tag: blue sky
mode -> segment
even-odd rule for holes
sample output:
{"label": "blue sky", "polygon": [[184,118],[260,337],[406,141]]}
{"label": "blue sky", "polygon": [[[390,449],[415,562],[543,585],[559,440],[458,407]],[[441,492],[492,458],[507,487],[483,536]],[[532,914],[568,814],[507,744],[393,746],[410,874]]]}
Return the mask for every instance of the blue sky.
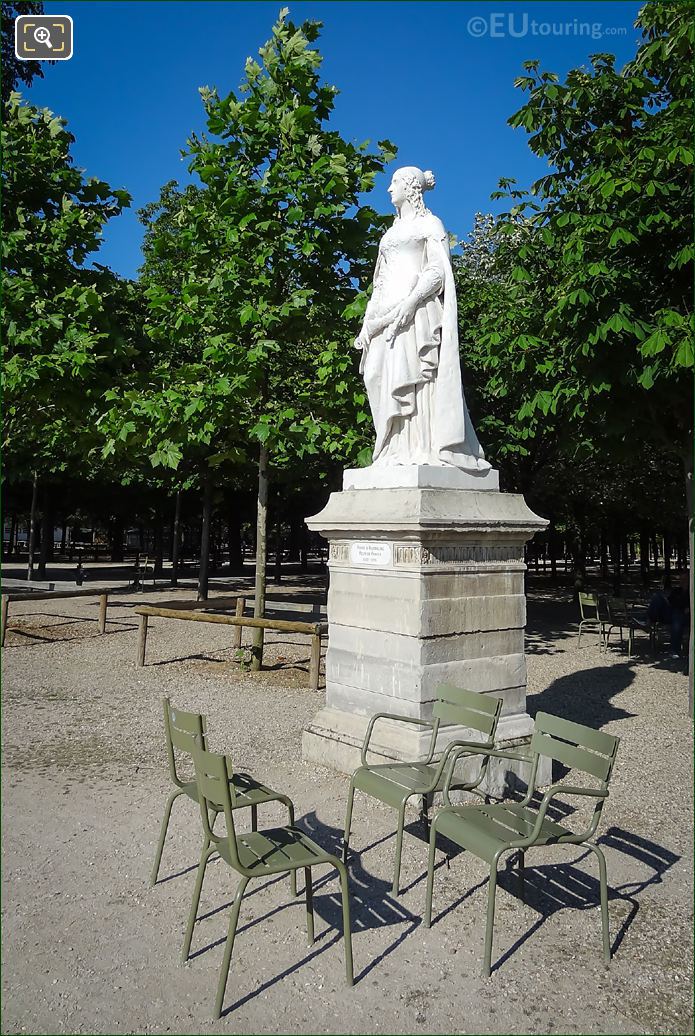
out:
{"label": "blue sky", "polygon": [[[640,4],[620,1],[526,2],[522,0],[410,0],[323,0],[288,4],[295,23],[309,17],[325,23],[318,46],[324,56],[323,78],[340,89],[332,124],[348,139],[390,139],[399,147],[395,165],[413,164],[434,170],[438,185],[427,201],[452,233],[464,238],[477,211],[499,211],[500,204],[488,200],[500,176],[510,176],[527,185],[546,168],[528,149],[526,132],[509,128],[506,119],[522,105],[523,94],[512,86],[524,60],[539,58],[542,68],[563,75],[599,50],[613,52],[621,65],[634,54],[639,33],[633,26]],[[74,24],[75,54],[72,60],[49,67],[26,93],[31,102],[63,115],[76,139],[72,155],[81,169],[133,194],[133,207],[106,227],[102,248],[95,258],[125,276],[134,276],[141,261],[142,230],[134,210],[157,197],[161,186],[170,179],[186,179],[186,167],[179,154],[190,132],[204,129],[198,86],[215,85],[223,95],[242,80],[244,60],[267,39],[282,2],[218,0],[145,0],[45,3],[45,12],[71,14]],[[372,203],[388,212],[387,176],[378,180]]]}

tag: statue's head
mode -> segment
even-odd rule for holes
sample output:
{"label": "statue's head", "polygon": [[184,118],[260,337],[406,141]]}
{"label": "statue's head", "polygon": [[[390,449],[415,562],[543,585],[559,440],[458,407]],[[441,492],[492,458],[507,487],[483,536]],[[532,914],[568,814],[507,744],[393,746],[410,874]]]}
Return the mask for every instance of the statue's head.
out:
{"label": "statue's head", "polygon": [[388,192],[394,206],[400,211],[401,207],[405,201],[409,201],[416,214],[423,214],[427,211],[423,199],[423,193],[435,187],[435,177],[431,171],[423,171],[417,167],[411,166],[398,168],[394,173]]}

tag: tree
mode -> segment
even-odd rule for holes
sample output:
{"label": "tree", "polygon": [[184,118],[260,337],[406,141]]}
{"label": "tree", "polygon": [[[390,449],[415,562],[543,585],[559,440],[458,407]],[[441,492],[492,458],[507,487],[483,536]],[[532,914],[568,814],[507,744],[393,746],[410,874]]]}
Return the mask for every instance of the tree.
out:
{"label": "tree", "polygon": [[[202,88],[208,135],[193,135],[188,143],[189,168],[202,184],[177,193],[167,184],[157,212],[149,214],[151,232],[143,277],[152,314],[147,328],[159,359],[148,382],[152,393],[131,398],[132,410],[148,419],[153,461],[176,468],[184,458],[197,457],[205,470],[247,462],[257,452],[259,477],[255,614],[262,614],[265,579],[264,557],[269,465],[281,469],[321,454],[331,457],[353,456],[363,448],[366,396],[351,377],[334,378],[336,370],[350,363],[348,318],[363,304],[357,297],[358,287],[368,280],[383,219],[359,200],[396,151],[385,141],[375,151],[347,142],[326,126],[338,91],[320,81],[321,55],[312,45],[319,36],[319,22],[293,26],[284,10],[273,27],[271,39],[259,50],[260,63],[249,57],[240,91],[221,97],[216,89]],[[335,419],[336,403],[356,413],[351,425],[339,427]],[[261,643],[256,644],[255,664],[260,664]]]}
{"label": "tree", "polygon": [[645,39],[634,60],[618,73],[611,54],[593,55],[591,73],[583,69],[570,72],[564,85],[551,73],[539,73],[537,62],[526,63],[528,74],[516,83],[531,96],[510,122],[533,133],[529,144],[535,153],[546,158],[555,169],[522,195],[503,228],[513,236],[523,214],[532,231],[518,253],[519,263],[511,273],[518,286],[515,295],[533,303],[537,255],[556,254],[559,264],[537,284],[534,311],[545,311],[542,340],[530,344],[538,382],[528,400],[528,413],[562,410],[571,416],[584,417],[595,409],[610,411],[616,434],[633,427],[635,398],[641,398],[651,438],[661,435],[665,448],[672,448],[673,438],[658,419],[668,399],[674,412],[675,437],[682,455],[689,457],[692,422],[689,406],[693,360],[690,288],[692,279],[691,196],[692,55],[694,32],[690,5],[657,2],[646,5],[639,17]]}
{"label": "tree", "polygon": [[0,28],[2,72],[2,103],[8,102],[12,93],[20,83],[30,86],[34,77],[43,78],[43,62],[19,60],[15,54],[15,20],[18,15],[43,15],[45,5],[41,2],[32,2],[25,0],[25,2],[2,2]]}
{"label": "tree", "polygon": [[527,129],[531,150],[548,161],[552,170],[524,192],[505,179],[495,197],[508,197],[515,203],[496,229],[506,280],[502,301],[481,316],[479,346],[488,353],[488,367],[505,381],[505,372],[524,373],[518,418],[526,422],[564,421],[580,443],[601,443],[608,449],[655,449],[681,460],[692,530],[692,412],[693,320],[691,308],[692,260],[692,199],[693,43],[695,32],[690,4],[657,0],[642,7],[638,19],[644,38],[633,60],[618,72],[612,54],[593,54],[590,67],[570,71],[562,84],[553,72],[540,72],[538,62],[528,62],[516,85],[529,96],[509,124]]}
{"label": "tree", "polygon": [[74,139],[61,118],[26,104],[15,92],[6,104],[2,131],[3,259],[2,282],[5,361],[2,378],[4,401],[3,446],[6,468],[11,478],[32,477],[85,466],[95,442],[95,408],[130,348],[113,317],[113,310],[125,305],[130,288],[102,266],[91,270],[83,266],[88,255],[99,247],[101,230],[131,200],[126,191],[113,191],[106,183],[95,178],[85,180],[69,154]]}

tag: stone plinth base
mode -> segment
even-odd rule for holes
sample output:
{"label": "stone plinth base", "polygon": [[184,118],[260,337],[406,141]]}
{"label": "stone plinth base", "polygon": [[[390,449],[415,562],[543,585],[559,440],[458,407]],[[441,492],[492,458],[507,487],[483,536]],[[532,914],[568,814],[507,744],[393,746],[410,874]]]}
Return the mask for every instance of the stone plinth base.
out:
{"label": "stone plinth base", "polygon": [[[302,755],[305,760],[347,774],[352,774],[361,763],[361,750],[370,717],[343,712],[327,707],[320,710],[303,732],[302,741]],[[406,760],[411,761],[426,758],[431,734],[427,729],[384,719],[376,723],[370,743],[368,763],[375,764]],[[490,763],[483,789],[498,797],[518,779],[524,784],[528,781],[529,767],[519,762],[509,762],[492,759]],[[496,745],[502,749],[513,749],[528,743],[533,724],[531,718],[525,713],[501,718],[497,728]],[[452,740],[481,740],[478,732],[454,726],[442,727],[437,744],[438,753]],[[480,765],[480,756],[459,764],[456,773],[472,780]],[[550,773],[548,768],[536,777],[539,784],[550,783]]]}
{"label": "stone plinth base", "polygon": [[488,490],[499,491],[499,472],[493,468],[483,472],[469,472],[449,466],[422,465],[404,466],[386,466],[377,464],[365,468],[345,470],[343,477],[343,490],[370,489],[413,488],[457,489],[480,491]]}
{"label": "stone plinth base", "polygon": [[[303,758],[349,773],[359,764],[359,752],[369,717],[377,711],[430,720],[438,687],[445,682],[503,698],[504,703],[498,741],[510,746],[529,736],[532,724],[525,710],[526,670],[524,651],[525,602],[523,549],[525,541],[547,523],[529,510],[522,497],[491,490],[419,487],[417,481],[424,468],[394,468],[402,479],[409,471],[417,484],[410,487],[348,490],[333,494],[324,510],[306,523],[329,540],[330,586],[328,600],[329,643],[326,659],[326,706],[304,731]],[[381,720],[374,733],[375,761],[425,758],[429,737],[414,726]],[[453,727],[443,727],[440,746],[455,738],[471,736]]]}

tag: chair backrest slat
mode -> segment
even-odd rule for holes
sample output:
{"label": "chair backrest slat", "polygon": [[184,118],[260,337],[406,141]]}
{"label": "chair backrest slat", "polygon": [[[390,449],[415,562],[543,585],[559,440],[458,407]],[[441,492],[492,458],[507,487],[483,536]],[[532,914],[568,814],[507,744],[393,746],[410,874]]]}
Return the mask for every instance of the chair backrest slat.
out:
{"label": "chair backrest slat", "polygon": [[[239,866],[230,784],[232,775],[230,761],[224,756],[195,746],[192,753],[195,767],[199,801],[204,832],[213,843],[227,842],[231,859],[234,866]],[[224,813],[227,832],[223,835],[217,835],[212,829],[209,818],[211,810]]]}
{"label": "chair backrest slat", "polygon": [[553,758],[573,769],[577,769],[590,774],[602,781],[607,782],[612,769],[619,740],[612,735],[545,713],[537,713],[535,727],[530,746],[531,751]]}
{"label": "chair backrest slat", "polygon": [[501,699],[450,685],[443,685],[438,688],[438,699],[433,706],[433,716],[445,724],[453,724],[477,730],[490,738],[494,733],[502,706]]}
{"label": "chair backrest slat", "polygon": [[544,755],[563,763],[571,769],[577,769],[591,774],[601,780],[605,780],[610,770],[610,761],[603,757],[546,735],[536,732],[533,736],[531,742],[531,751]]}
{"label": "chair backrest slat", "polygon": [[613,756],[616,746],[619,739],[612,735],[578,723],[544,712],[539,712],[536,717],[535,724],[535,729],[548,734],[559,737],[567,741],[572,741],[581,746],[606,756]]}
{"label": "chair backrest slat", "polygon": [[607,606],[610,617],[617,620],[627,620],[629,612],[628,604],[625,598],[612,596],[607,596]]}
{"label": "chair backrest slat", "polygon": [[598,618],[599,601],[597,595],[580,591],[578,595],[582,619],[593,618]]}
{"label": "chair backrest slat", "polygon": [[205,747],[205,738],[207,726],[205,717],[201,714],[184,711],[172,705],[169,699],[165,698],[163,702],[168,755],[172,778],[177,785],[182,783],[177,771],[174,748],[188,755],[192,755],[194,748],[198,746]]}

